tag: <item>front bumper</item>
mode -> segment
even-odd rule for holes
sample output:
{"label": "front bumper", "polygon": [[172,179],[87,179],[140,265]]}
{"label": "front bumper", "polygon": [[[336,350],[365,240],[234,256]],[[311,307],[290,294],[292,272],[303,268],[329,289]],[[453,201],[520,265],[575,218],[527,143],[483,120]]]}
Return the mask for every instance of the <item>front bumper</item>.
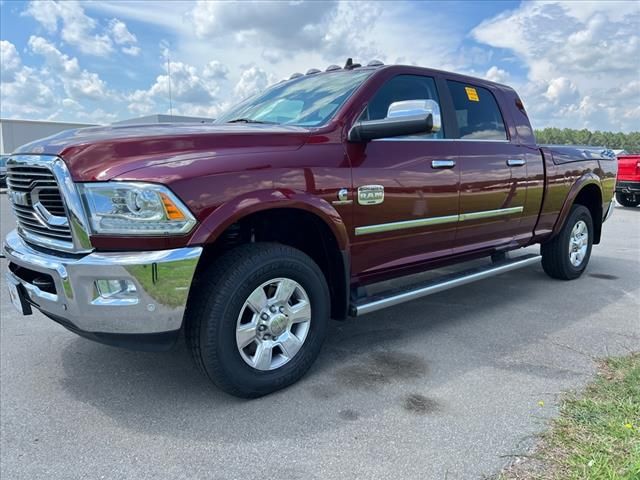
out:
{"label": "front bumper", "polygon": [[[161,335],[170,332],[177,332],[181,327],[190,287],[202,248],[196,247],[144,252],[95,252],[81,256],[47,254],[33,248],[23,241],[15,230],[5,238],[4,251],[9,262],[8,281],[18,285],[28,303],[50,317],[77,333],[97,339],[103,334],[119,336]],[[103,286],[108,280],[113,284],[126,286],[120,293],[104,292]]]}

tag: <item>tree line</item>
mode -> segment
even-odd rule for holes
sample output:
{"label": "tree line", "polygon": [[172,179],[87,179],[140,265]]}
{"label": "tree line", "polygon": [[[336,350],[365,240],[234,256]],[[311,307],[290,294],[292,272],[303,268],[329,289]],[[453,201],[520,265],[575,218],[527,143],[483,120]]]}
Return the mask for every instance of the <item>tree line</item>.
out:
{"label": "tree line", "polygon": [[602,146],[614,150],[619,149],[623,149],[630,153],[640,153],[640,131],[626,133],[620,132],[614,132],[592,131],[585,129],[578,130],[565,128],[547,128],[535,131],[537,143],[542,144],[560,144],[581,145]]}

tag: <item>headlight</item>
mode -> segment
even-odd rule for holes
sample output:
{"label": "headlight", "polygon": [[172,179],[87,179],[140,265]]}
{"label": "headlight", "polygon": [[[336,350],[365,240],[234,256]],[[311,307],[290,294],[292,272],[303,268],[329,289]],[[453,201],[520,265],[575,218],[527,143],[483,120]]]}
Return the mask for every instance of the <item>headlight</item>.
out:
{"label": "headlight", "polygon": [[107,182],[103,183],[90,183],[78,184],[87,209],[92,231],[97,234],[136,235],[160,235],[183,234],[191,230],[196,221],[192,214],[175,196],[172,192],[165,187],[153,184],[116,182]]}

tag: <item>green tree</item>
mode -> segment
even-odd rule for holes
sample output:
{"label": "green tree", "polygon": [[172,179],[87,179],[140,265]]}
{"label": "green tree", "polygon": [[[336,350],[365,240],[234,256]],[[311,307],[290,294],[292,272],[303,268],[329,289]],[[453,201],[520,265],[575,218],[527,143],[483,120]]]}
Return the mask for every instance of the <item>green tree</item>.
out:
{"label": "green tree", "polygon": [[609,132],[597,131],[593,132],[587,129],[578,130],[565,128],[561,129],[553,127],[549,127],[544,129],[535,131],[537,142],[541,144],[559,144],[600,146],[612,149],[623,149],[630,153],[640,153],[640,131],[626,133],[620,132]]}

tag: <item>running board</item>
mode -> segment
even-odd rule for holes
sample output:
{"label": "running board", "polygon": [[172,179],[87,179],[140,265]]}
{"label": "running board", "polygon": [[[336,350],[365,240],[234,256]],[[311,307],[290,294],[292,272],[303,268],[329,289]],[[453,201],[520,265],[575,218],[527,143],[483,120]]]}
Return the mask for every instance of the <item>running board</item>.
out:
{"label": "running board", "polygon": [[356,317],[406,302],[470,283],[531,265],[540,262],[542,256],[535,254],[529,254],[504,261],[451,274],[400,290],[395,290],[372,296],[363,298],[351,304],[350,309],[350,315]]}

